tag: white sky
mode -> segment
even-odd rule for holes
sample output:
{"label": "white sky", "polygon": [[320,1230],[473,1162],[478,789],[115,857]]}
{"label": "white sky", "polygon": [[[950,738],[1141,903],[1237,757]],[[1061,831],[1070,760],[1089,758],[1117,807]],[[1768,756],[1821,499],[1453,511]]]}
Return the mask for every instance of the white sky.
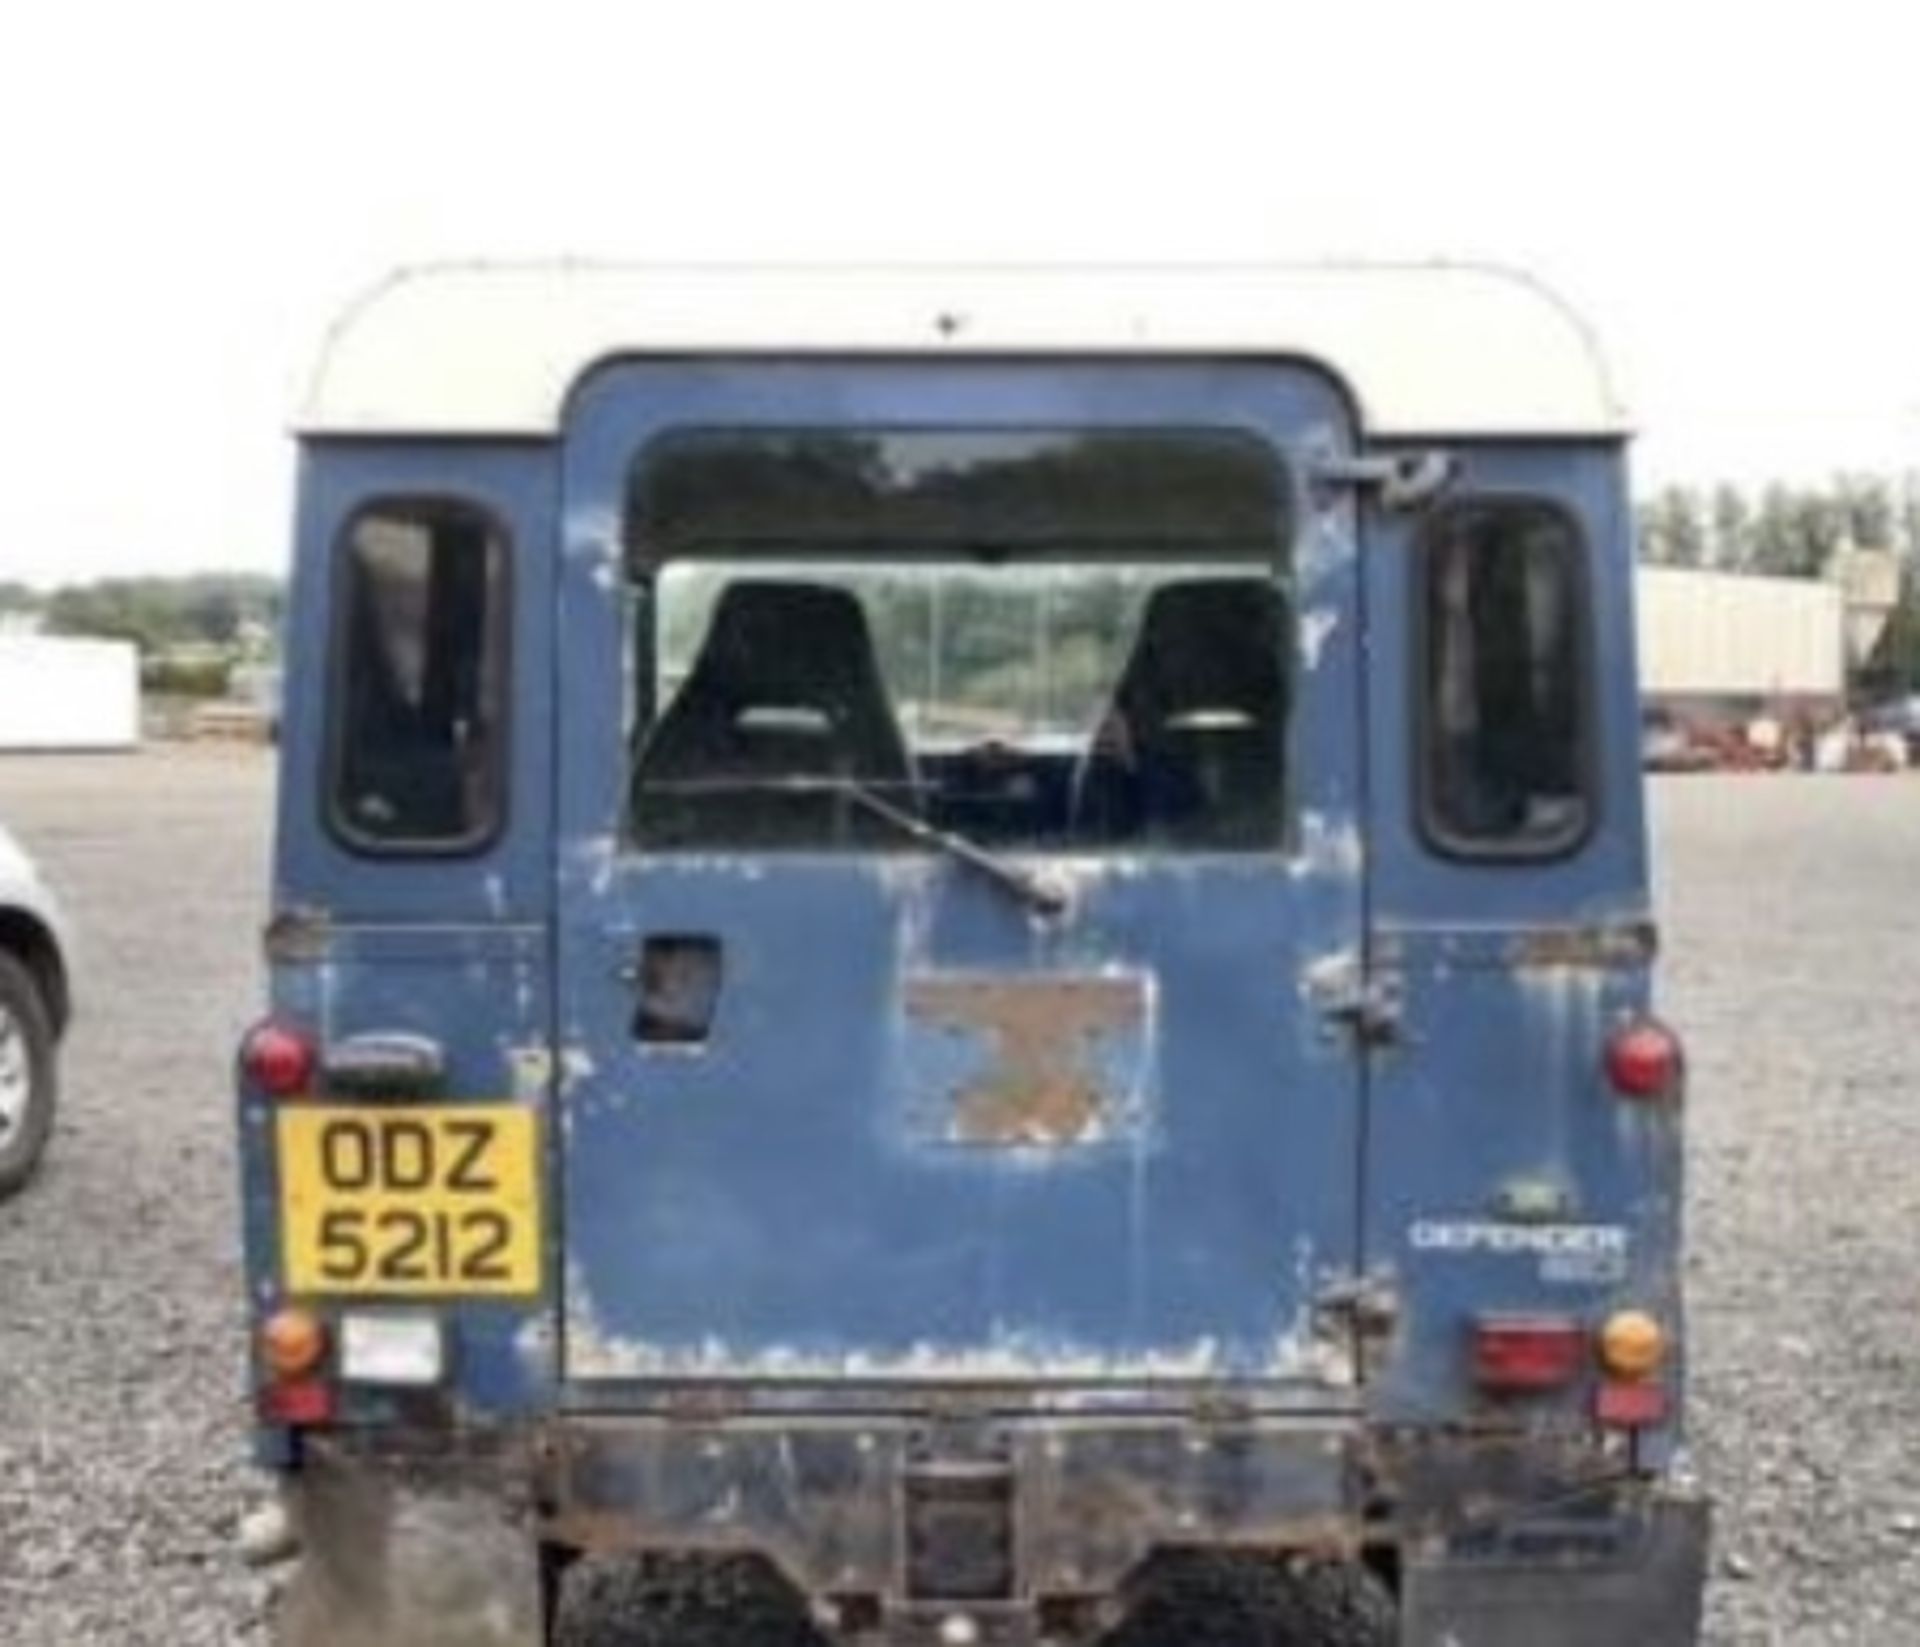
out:
{"label": "white sky", "polygon": [[282,430],[321,331],[337,306],[394,263],[435,257],[576,255],[662,259],[1185,260],[1473,256],[1533,268],[1585,311],[1607,341],[1642,424],[1641,479],[1709,480],[1920,464],[1920,13],[1905,4],[1525,3],[1431,0],[1416,4],[945,0],[487,4],[344,0],[55,0],[6,8],[0,43],[0,575],[45,582],[127,571],[282,565],[292,461]]}

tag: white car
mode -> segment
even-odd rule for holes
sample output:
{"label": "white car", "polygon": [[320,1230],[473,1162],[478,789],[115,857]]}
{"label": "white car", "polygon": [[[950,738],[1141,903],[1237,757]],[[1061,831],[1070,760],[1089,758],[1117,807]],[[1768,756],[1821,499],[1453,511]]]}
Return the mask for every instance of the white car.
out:
{"label": "white car", "polygon": [[0,827],[0,1199],[19,1189],[32,1177],[51,1133],[58,1092],[58,1049],[71,1012],[66,931],[56,900],[18,844]]}

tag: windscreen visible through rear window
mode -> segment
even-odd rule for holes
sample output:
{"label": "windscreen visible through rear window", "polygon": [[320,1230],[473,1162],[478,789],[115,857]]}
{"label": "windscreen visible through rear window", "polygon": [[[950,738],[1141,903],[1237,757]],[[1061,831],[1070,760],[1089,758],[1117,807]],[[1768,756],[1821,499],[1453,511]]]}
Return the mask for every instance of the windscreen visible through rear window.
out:
{"label": "windscreen visible through rear window", "polygon": [[1271,445],[1240,430],[852,430],[690,431],[661,438],[635,464],[628,542],[639,590],[634,641],[642,720],[632,783],[631,834],[645,848],[916,848],[924,826],[999,849],[1275,849],[1284,838],[1293,625],[1285,470]]}
{"label": "windscreen visible through rear window", "polygon": [[1593,807],[1589,761],[1585,577],[1582,542],[1572,519],[1556,507],[1532,500],[1467,499],[1441,509],[1429,527],[1423,556],[1425,624],[1423,791],[1425,825],[1441,847],[1473,855],[1536,857],[1570,850],[1586,833]]}
{"label": "windscreen visible through rear window", "polygon": [[337,831],[361,850],[402,853],[471,850],[483,844],[496,830],[502,805],[505,541],[488,514],[471,505],[449,500],[392,500],[368,507],[356,516],[344,537],[336,593],[332,818]]}

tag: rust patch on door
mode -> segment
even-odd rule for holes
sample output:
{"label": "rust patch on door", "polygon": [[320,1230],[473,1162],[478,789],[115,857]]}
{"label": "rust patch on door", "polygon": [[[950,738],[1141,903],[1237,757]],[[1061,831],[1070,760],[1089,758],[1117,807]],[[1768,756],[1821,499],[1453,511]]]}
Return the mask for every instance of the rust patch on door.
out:
{"label": "rust patch on door", "polygon": [[1603,969],[1651,964],[1658,950],[1657,930],[1651,920],[1619,923],[1536,927],[1515,935],[1510,946],[1510,962],[1518,968],[1586,968]]}
{"label": "rust patch on door", "polygon": [[978,1043],[979,1061],[951,1090],[951,1137],[958,1142],[988,1145],[1053,1147],[1092,1141],[1113,1128],[1115,1108],[1128,1096],[1107,1090],[1097,1052],[1101,1038],[1140,1029],[1147,1017],[1147,986],[1141,975],[1081,976],[992,974],[913,978],[905,985],[907,1013],[933,1027]]}

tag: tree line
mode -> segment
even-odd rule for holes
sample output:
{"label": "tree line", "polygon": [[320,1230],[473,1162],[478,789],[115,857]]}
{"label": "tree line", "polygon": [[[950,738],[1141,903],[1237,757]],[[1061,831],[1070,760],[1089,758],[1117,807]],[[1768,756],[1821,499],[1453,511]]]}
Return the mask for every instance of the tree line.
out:
{"label": "tree line", "polygon": [[[1653,564],[1801,577],[1823,576],[1840,546],[1892,550],[1904,564],[1920,572],[1920,469],[1897,477],[1846,472],[1821,485],[1769,484],[1761,487],[1668,485],[1643,500],[1635,509],[1641,558]],[[130,639],[148,656],[195,645],[231,648],[250,632],[276,636],[284,608],[284,585],[268,574],[204,573],[183,576],[110,578],[43,591],[0,579],[0,617],[25,615],[48,633]]]}
{"label": "tree line", "polygon": [[110,578],[59,587],[45,594],[20,583],[0,581],[0,616],[11,614],[29,620],[46,633],[129,640],[149,659],[183,648],[237,650],[264,635],[274,645],[284,606],[284,589],[280,579],[262,573],[202,573],[171,577]]}
{"label": "tree line", "polygon": [[[1651,564],[1799,577],[1823,577],[1842,546],[1892,551],[1907,570],[1900,609],[1890,637],[1910,678],[1920,678],[1920,468],[1898,476],[1856,472],[1837,474],[1824,484],[1665,486],[1636,505],[1640,558]],[[46,593],[0,579],[0,619],[23,616],[48,633],[131,640],[149,661],[185,649],[230,652],[275,650],[286,597],[282,581],[265,573],[202,573],[183,576],[116,577],[63,586]]]}
{"label": "tree line", "polygon": [[1706,490],[1674,484],[1663,488],[1637,506],[1636,514],[1641,558],[1650,563],[1796,577],[1823,577],[1841,546],[1893,551],[1906,566],[1920,566],[1920,469],[1898,477],[1846,472],[1821,485],[1799,486],[1776,482],[1753,490],[1725,483]]}

